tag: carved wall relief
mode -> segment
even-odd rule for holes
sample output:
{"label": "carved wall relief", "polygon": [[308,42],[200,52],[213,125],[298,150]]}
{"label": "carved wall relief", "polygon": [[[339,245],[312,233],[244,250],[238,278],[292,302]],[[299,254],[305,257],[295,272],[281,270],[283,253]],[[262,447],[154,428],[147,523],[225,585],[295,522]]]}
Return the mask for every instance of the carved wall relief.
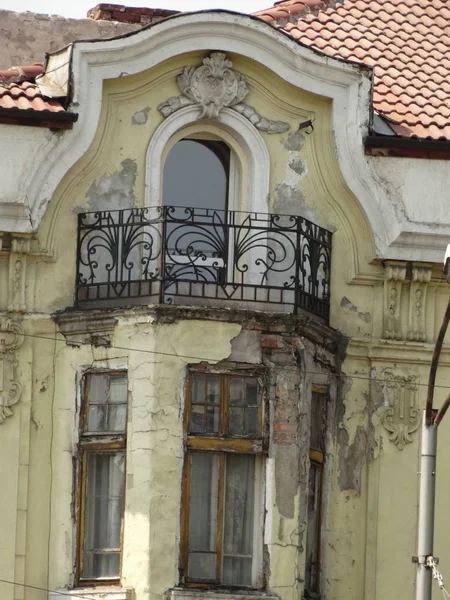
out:
{"label": "carved wall relief", "polygon": [[412,341],[426,341],[426,329],[425,322],[426,302],[428,285],[431,279],[431,264],[413,263],[411,280],[409,306],[408,339]]}
{"label": "carved wall relief", "polygon": [[8,296],[8,310],[12,312],[25,312],[26,308],[26,302],[25,298],[26,288],[26,276],[27,256],[30,250],[30,245],[31,241],[29,237],[19,237],[13,236],[11,243],[11,250],[9,260],[9,273]]}
{"label": "carved wall relief", "polygon": [[18,360],[15,352],[20,348],[23,342],[24,334],[23,330],[19,323],[11,319],[0,320],[0,424],[4,422],[6,418],[13,414],[12,407],[17,403],[20,398],[21,392],[21,386],[18,380]]}
{"label": "carved wall relief", "polygon": [[200,109],[199,119],[205,118],[218,119],[223,108],[230,108],[240,113],[252,123],[257,129],[272,134],[285,132],[290,128],[290,124],[280,121],[273,121],[261,116],[254,108],[243,102],[249,91],[243,75],[233,69],[233,63],[227,59],[225,54],[221,52],[213,52],[209,57],[204,59],[201,66],[189,68],[185,67],[182,73],[177,78],[178,85],[182,93],[177,97],[172,97],[159,105],[158,109],[165,118],[187,105],[198,105]]}
{"label": "carved wall relief", "polygon": [[384,297],[384,325],[383,329],[384,337],[390,339],[402,339],[400,312],[401,308],[401,301],[402,289],[406,274],[406,262],[401,262],[387,261],[385,268]]}
{"label": "carved wall relief", "polygon": [[389,406],[382,409],[380,417],[381,422],[389,433],[389,440],[395,444],[401,451],[406,444],[413,441],[412,434],[418,429],[420,422],[420,410],[417,403],[418,377],[411,375],[395,374],[390,371],[383,372],[383,386],[388,398]]}

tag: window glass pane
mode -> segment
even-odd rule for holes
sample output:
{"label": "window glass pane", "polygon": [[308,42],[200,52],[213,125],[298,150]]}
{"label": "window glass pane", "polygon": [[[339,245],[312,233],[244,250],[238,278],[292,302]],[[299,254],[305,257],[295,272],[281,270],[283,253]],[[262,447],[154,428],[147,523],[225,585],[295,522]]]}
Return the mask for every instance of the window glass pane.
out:
{"label": "window glass pane", "polygon": [[90,374],[89,377],[89,405],[106,404],[108,400],[109,376],[106,374]]}
{"label": "window glass pane", "polygon": [[257,380],[253,378],[232,378],[230,381],[230,410],[229,433],[231,436],[254,435],[258,434],[259,424],[259,406],[260,398]]}
{"label": "window glass pane", "polygon": [[192,407],[191,416],[190,433],[202,433],[204,430],[204,405],[198,406],[194,405]]}
{"label": "window glass pane", "polygon": [[310,467],[310,472],[308,502],[308,516],[307,529],[305,587],[308,591],[312,592],[319,593],[320,557],[320,529],[321,509],[322,479],[323,467],[319,464],[311,462]]}
{"label": "window glass pane", "polygon": [[243,425],[243,416],[244,410],[239,407],[230,407],[229,426],[229,431],[230,435],[235,435],[239,436],[244,434]]}
{"label": "window glass pane", "polygon": [[255,435],[258,431],[258,409],[253,407],[245,409],[245,434],[250,435]]}
{"label": "window glass pane", "polygon": [[107,431],[106,422],[107,424],[107,404],[103,405],[90,405],[88,409],[88,426],[87,430],[93,432],[100,432]]}
{"label": "window glass pane", "polygon": [[310,442],[310,447],[319,450],[324,450],[324,432],[325,410],[325,393],[313,392],[311,402],[311,419]]}
{"label": "window glass pane", "polygon": [[205,377],[202,375],[198,375],[194,374],[192,377],[192,404],[201,403],[205,403]]}
{"label": "window glass pane", "polygon": [[176,143],[169,152],[164,167],[163,192],[163,205],[214,209],[225,211],[227,206],[228,181],[229,173],[230,149],[224,142],[209,140],[202,140],[184,139]]}
{"label": "window glass pane", "polygon": [[88,453],[86,459],[86,479],[84,529],[84,540],[82,578],[86,579],[103,578],[116,578],[120,576],[120,565],[121,535],[124,497],[124,463],[125,459],[123,451],[115,453]]}
{"label": "window glass pane", "polygon": [[88,408],[87,431],[95,433],[100,432],[121,432],[126,430],[127,406],[127,378],[125,375],[107,374],[90,374],[89,379]]}
{"label": "window glass pane", "polygon": [[219,458],[217,454],[209,453],[192,453],[190,457],[191,465],[189,515],[189,550],[188,577],[197,580],[215,580],[217,563],[217,519],[218,497],[218,474]]}
{"label": "window glass pane", "polygon": [[255,469],[255,455],[239,455],[227,454],[226,463],[224,537],[223,560],[223,583],[227,585],[237,585],[250,586],[254,583],[252,579],[254,507]]}
{"label": "window glass pane", "polygon": [[206,433],[216,433],[219,431],[220,417],[219,411],[219,407],[212,406],[208,406],[206,414]]}
{"label": "window glass pane", "polygon": [[126,431],[126,420],[127,408],[126,404],[119,404],[115,405],[108,405],[108,416],[107,431],[115,432]]}
{"label": "window glass pane", "polygon": [[256,380],[251,379],[247,379],[245,383],[246,383],[245,388],[245,404],[248,406],[259,406],[259,402],[258,387]]}
{"label": "window glass pane", "polygon": [[124,403],[127,398],[127,377],[124,375],[111,375],[109,378],[109,403]]}
{"label": "window glass pane", "polygon": [[240,378],[232,378],[230,381],[230,406],[242,406],[244,402],[244,381]]}
{"label": "window glass pane", "polygon": [[207,403],[212,404],[220,404],[220,381],[218,377],[207,377]]}
{"label": "window glass pane", "polygon": [[192,397],[191,418],[190,433],[219,433],[220,429],[220,378],[215,376],[192,375]]}

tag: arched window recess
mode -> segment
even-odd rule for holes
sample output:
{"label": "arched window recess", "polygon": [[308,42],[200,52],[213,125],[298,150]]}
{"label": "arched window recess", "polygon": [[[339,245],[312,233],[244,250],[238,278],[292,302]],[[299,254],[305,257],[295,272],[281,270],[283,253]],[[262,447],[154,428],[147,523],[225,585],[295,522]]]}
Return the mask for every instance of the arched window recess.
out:
{"label": "arched window recess", "polygon": [[[250,238],[252,234],[250,221],[264,219],[268,212],[268,194],[270,163],[266,146],[260,135],[249,122],[233,111],[224,111],[219,122],[208,120],[196,120],[198,111],[190,107],[172,115],[160,127],[149,146],[147,202],[154,206],[153,198],[158,198],[164,212],[165,225],[163,235],[163,243],[165,247],[163,268],[167,282],[164,302],[184,302],[198,296],[201,300],[222,298],[230,301],[235,295],[244,301],[244,286],[263,284],[261,274],[256,267],[258,258],[264,260],[267,250],[267,233],[259,232],[259,243],[252,244]],[[160,137],[166,144],[162,150],[158,142]]]}
{"label": "arched window recess", "polygon": [[84,306],[106,304],[116,305],[135,303],[170,303],[204,306],[237,306],[281,312],[307,311],[328,320],[329,302],[329,278],[331,254],[331,234],[301,217],[270,214],[268,204],[270,168],[269,154],[262,136],[250,121],[236,111],[224,108],[217,119],[198,119],[198,106],[186,106],[167,117],[154,132],[147,151],[145,199],[145,208],[88,213],[79,216],[77,303]]}

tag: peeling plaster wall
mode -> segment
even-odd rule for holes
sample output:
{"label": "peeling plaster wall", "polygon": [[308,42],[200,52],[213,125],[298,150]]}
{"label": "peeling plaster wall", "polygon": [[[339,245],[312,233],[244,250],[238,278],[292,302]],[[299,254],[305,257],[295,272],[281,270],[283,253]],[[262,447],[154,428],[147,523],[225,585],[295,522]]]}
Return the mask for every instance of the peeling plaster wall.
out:
{"label": "peeling plaster wall", "polygon": [[[92,146],[61,182],[28,253],[13,253],[11,239],[5,239],[0,256],[0,306],[4,315],[10,305],[26,307],[10,312],[30,334],[19,353],[22,396],[13,413],[0,428],[1,475],[7,491],[0,499],[6,538],[12,541],[0,563],[0,578],[8,579],[13,572],[29,583],[51,588],[67,585],[73,569],[72,460],[74,450],[76,373],[84,367],[128,365],[130,377],[129,461],[127,467],[127,505],[124,583],[136,586],[137,600],[158,599],[177,579],[179,497],[182,454],[182,387],[187,358],[153,356],[152,350],[254,364],[265,364],[270,376],[272,442],[267,462],[267,506],[264,559],[269,586],[285,600],[298,600],[303,590],[309,433],[308,400],[312,382],[330,386],[322,548],[325,565],[322,580],[326,600],[408,598],[413,594],[414,570],[409,560],[415,545],[417,509],[418,408],[423,405],[433,344],[449,295],[437,265],[430,265],[430,279],[420,287],[412,279],[413,264],[406,265],[403,280],[400,266],[389,279],[389,265],[373,261],[372,237],[364,216],[340,175],[333,141],[330,105],[327,101],[291,87],[262,67],[233,55],[235,67],[246,75],[251,91],[247,101],[262,114],[291,123],[291,130],[281,135],[262,135],[271,157],[271,186],[267,209],[301,215],[334,231],[331,294],[331,326],[349,340],[340,378],[322,339],[274,335],[266,321],[265,330],[243,329],[230,312],[225,319],[219,317],[154,323],[151,312],[121,313],[112,341],[119,348],[68,347],[49,315],[74,305],[77,214],[81,211],[143,205],[145,194],[145,157],[147,146],[162,118],[155,106],[178,93],[174,78],[185,65],[197,65],[205,54],[194,53],[176,58],[151,71],[105,84],[102,119]],[[440,461],[437,522],[445,522],[450,464]],[[439,398],[450,385],[450,351],[445,346],[438,375]],[[436,528],[436,551],[443,564],[450,564],[450,552],[445,527]],[[401,159],[392,159],[392,171],[386,179],[389,189],[401,195],[405,182],[394,166],[407,164]],[[1,600],[23,600],[19,593],[0,584]],[[296,132],[300,123],[314,117],[314,132]],[[445,427],[440,434],[440,452],[450,443]],[[50,556],[46,558],[42,542],[50,532]],[[15,279],[18,255],[24,279]],[[426,330],[423,340],[414,338],[420,324]],[[398,329],[386,338],[390,319]],[[41,131],[35,145],[49,142]],[[143,348],[144,354],[119,349]],[[440,193],[441,175],[435,189]]]}
{"label": "peeling plaster wall", "polygon": [[[254,325],[213,320],[172,320],[170,307],[164,317],[128,310],[118,322],[111,340],[113,347],[69,346],[50,320],[26,319],[25,328],[35,336],[26,343],[33,356],[33,377],[29,391],[32,417],[30,428],[30,490],[41,501],[29,505],[26,542],[27,578],[53,589],[65,587],[72,582],[75,540],[73,512],[73,461],[77,453],[76,422],[80,399],[80,379],[85,370],[100,368],[127,368],[129,395],[123,565],[123,587],[133,587],[136,600],[158,600],[167,589],[178,583],[179,524],[183,449],[183,407],[186,366],[208,356],[210,363],[266,365],[269,381],[267,393],[269,419],[272,423],[266,467],[266,486],[274,490],[266,497],[273,499],[265,508],[265,545],[267,586],[284,600],[295,600],[302,592],[305,561],[306,506],[309,457],[309,399],[311,382],[330,386],[332,407],[336,400],[336,377],[329,365],[317,360],[317,344],[286,326],[285,333],[267,333],[267,324]],[[334,447],[335,425],[329,428],[330,448]],[[308,374],[314,365],[315,376]]]}
{"label": "peeling plaster wall", "polygon": [[439,160],[408,158],[370,157],[368,159],[379,180],[390,196],[396,211],[401,221],[406,221],[419,227],[429,225],[435,230],[440,229],[442,234],[450,237],[450,217],[447,204],[442,200],[448,197],[448,160]]}

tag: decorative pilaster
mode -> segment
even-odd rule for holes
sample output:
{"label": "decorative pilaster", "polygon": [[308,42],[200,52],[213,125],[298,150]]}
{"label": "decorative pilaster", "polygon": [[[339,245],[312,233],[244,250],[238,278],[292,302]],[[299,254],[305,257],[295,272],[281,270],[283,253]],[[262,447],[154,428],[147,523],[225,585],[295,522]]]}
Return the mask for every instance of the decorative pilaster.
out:
{"label": "decorative pilaster", "polygon": [[402,339],[400,312],[401,310],[401,302],[402,290],[406,275],[406,262],[394,261],[386,261],[385,266],[384,299],[384,325],[383,329],[384,337],[388,339]]}
{"label": "decorative pilaster", "polygon": [[21,326],[17,321],[10,319],[0,319],[0,424],[4,422],[6,418],[13,414],[12,407],[17,403],[20,398],[21,392],[21,386],[18,380],[18,361],[16,351],[21,347],[24,337],[24,333]]}
{"label": "decorative pilaster", "polygon": [[401,451],[406,444],[413,441],[412,434],[418,429],[420,422],[420,410],[417,403],[418,378],[413,375],[407,375],[395,373],[391,371],[384,371],[382,385],[386,393],[389,405],[383,409],[380,418],[381,422],[389,433],[389,440],[395,444]]}
{"label": "decorative pilaster", "polygon": [[30,250],[31,239],[27,236],[13,236],[11,243],[11,249],[9,261],[9,274],[8,297],[8,310],[11,312],[26,312],[26,278],[27,256]]}
{"label": "decorative pilaster", "polygon": [[413,263],[410,290],[409,309],[408,332],[408,340],[426,342],[426,329],[425,320],[427,291],[429,283],[431,279],[431,271],[432,265],[423,263]]}

